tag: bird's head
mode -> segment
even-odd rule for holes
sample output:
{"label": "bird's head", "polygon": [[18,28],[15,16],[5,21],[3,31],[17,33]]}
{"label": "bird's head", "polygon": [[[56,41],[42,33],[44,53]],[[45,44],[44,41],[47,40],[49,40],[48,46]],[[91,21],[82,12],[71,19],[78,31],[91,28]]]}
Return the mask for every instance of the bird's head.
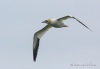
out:
{"label": "bird's head", "polygon": [[50,24],[51,23],[51,19],[47,19],[42,22],[43,23]]}

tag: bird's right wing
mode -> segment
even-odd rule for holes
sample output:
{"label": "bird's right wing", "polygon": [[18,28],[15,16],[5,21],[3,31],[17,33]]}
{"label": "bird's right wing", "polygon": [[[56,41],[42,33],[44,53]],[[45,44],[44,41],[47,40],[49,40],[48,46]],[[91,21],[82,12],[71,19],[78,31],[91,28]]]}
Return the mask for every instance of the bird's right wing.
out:
{"label": "bird's right wing", "polygon": [[33,43],[33,58],[35,62],[36,60],[36,59],[38,51],[40,38],[53,26],[49,25],[46,25],[45,27],[34,34]]}

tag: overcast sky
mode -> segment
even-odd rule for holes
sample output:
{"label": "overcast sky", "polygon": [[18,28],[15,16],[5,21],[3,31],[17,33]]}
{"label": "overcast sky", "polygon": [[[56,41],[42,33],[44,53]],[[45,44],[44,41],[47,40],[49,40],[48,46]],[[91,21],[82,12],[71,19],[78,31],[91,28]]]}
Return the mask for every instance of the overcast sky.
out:
{"label": "overcast sky", "polygon": [[[100,69],[100,22],[100,0],[0,0],[0,69]],[[70,19],[63,22],[70,27],[66,28],[51,28],[41,39],[40,45],[36,62],[33,62],[32,49],[33,36],[35,32],[44,27],[47,24],[45,24],[40,23],[47,18],[58,18],[66,15],[71,15],[76,17],[77,18],[85,24],[91,29],[94,31],[92,32],[90,31],[76,21],[72,19]],[[84,65],[94,64],[97,66],[71,66],[71,64],[84,64]]]}

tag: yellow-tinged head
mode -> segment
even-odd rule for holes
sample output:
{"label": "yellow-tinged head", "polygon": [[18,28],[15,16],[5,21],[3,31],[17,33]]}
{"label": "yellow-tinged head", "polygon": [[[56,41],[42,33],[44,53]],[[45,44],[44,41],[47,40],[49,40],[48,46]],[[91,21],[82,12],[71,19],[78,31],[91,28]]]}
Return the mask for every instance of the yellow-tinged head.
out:
{"label": "yellow-tinged head", "polygon": [[41,23],[47,23],[48,24],[52,22],[52,20],[50,18],[45,20]]}
{"label": "yellow-tinged head", "polygon": [[51,19],[50,18],[46,20],[49,21],[47,22],[51,23]]}

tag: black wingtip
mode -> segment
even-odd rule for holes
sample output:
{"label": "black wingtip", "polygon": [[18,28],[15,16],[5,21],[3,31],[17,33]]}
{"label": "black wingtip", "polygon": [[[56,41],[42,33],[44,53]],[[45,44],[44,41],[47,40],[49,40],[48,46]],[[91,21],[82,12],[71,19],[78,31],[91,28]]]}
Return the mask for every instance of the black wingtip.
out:
{"label": "black wingtip", "polygon": [[36,62],[36,59],[37,55],[36,51],[33,51],[33,61]]}
{"label": "black wingtip", "polygon": [[33,53],[33,61],[36,62],[36,56],[34,52]]}
{"label": "black wingtip", "polygon": [[89,30],[92,32],[93,32],[90,28]]}
{"label": "black wingtip", "polygon": [[88,29],[92,32],[94,32],[92,30],[80,21],[76,18],[75,17],[71,17],[74,18],[76,20]]}
{"label": "black wingtip", "polygon": [[34,62],[36,62],[36,59],[34,57]]}
{"label": "black wingtip", "polygon": [[39,43],[40,39],[38,37],[37,40],[36,46],[33,50],[33,58],[34,62],[36,62],[37,52],[38,54]]}

